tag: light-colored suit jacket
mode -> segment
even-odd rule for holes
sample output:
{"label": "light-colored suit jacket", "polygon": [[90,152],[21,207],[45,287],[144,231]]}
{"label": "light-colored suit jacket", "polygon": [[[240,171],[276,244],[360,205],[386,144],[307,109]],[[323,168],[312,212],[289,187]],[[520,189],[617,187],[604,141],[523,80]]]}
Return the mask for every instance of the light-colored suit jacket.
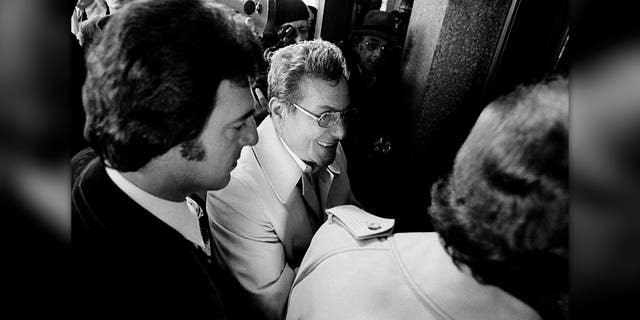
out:
{"label": "light-colored suit jacket", "polygon": [[[277,135],[271,118],[267,117],[258,128],[259,141],[255,146],[243,149],[236,169],[232,171],[230,184],[222,190],[207,192],[207,210],[210,217],[216,251],[225,266],[236,279],[245,292],[249,294],[255,307],[270,319],[282,319],[289,292],[295,276],[295,269],[302,259],[319,224],[307,213],[300,189],[296,187],[302,176],[302,170],[288,152]],[[325,169],[319,180],[320,198],[326,208],[346,204],[358,204],[352,193],[348,178],[346,160],[341,146],[339,144],[335,161]]]}
{"label": "light-colored suit jacket", "polygon": [[391,225],[389,221],[346,206],[329,209],[330,216],[326,223],[318,230],[303,260],[291,291],[286,320],[326,320],[342,319],[365,320],[387,319],[464,320],[540,320],[540,316],[529,306],[497,287],[479,284],[474,278],[458,269],[440,242],[438,233],[399,233],[390,235]]}

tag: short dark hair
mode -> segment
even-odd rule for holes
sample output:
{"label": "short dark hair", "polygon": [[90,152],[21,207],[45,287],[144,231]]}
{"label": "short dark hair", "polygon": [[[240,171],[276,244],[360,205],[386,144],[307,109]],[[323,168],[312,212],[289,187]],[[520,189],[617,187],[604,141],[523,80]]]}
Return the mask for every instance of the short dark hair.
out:
{"label": "short dark hair", "polygon": [[519,87],[516,91],[491,103],[483,110],[470,134],[458,153],[450,176],[437,182],[432,188],[432,204],[429,210],[434,225],[455,264],[468,266],[478,281],[500,287],[508,291],[549,294],[566,292],[568,284],[568,83],[566,79],[556,78],[537,85]]}
{"label": "short dark hair", "polygon": [[340,49],[335,45],[327,41],[317,39],[312,41],[303,41],[280,49],[276,51],[271,59],[271,64],[268,76],[268,93],[269,99],[274,97],[279,99],[296,101],[301,98],[299,92],[301,80],[305,77],[313,79],[321,79],[327,81],[338,81],[343,77],[347,80],[349,75],[345,60]]}
{"label": "short dark hair", "polygon": [[113,14],[100,40],[87,54],[87,76],[83,89],[83,101],[87,117],[85,136],[96,151],[114,169],[122,171],[136,171],[155,157],[163,154],[176,145],[198,138],[214,108],[217,89],[221,81],[227,79],[237,84],[247,86],[249,77],[255,77],[257,66],[261,57],[259,44],[248,29],[234,22],[225,13],[198,0],[144,0],[131,2]]}

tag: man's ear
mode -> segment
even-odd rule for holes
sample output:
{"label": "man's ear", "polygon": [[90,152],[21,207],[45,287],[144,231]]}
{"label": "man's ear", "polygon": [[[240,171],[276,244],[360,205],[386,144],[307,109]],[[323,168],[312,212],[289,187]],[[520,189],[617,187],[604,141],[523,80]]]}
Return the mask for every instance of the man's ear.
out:
{"label": "man's ear", "polygon": [[272,97],[269,101],[269,105],[268,105],[270,113],[272,118],[280,120],[283,118],[285,112],[287,107],[285,103],[279,99],[274,97]]}

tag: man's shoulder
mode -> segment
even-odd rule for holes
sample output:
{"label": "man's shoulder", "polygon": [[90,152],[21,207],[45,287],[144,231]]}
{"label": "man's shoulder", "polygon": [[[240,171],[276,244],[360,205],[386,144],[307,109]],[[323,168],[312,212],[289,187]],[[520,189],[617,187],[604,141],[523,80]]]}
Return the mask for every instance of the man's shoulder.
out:
{"label": "man's shoulder", "polygon": [[231,171],[230,176],[230,180],[227,186],[219,190],[213,190],[208,192],[208,197],[224,198],[231,197],[237,197],[249,198],[257,196],[257,193],[262,189],[265,182],[263,169],[261,168],[251,147],[247,147],[242,150],[240,158],[238,160],[236,168]]}
{"label": "man's shoulder", "polygon": [[256,159],[251,148],[245,148],[238,162],[238,166],[232,171],[229,183],[223,189],[207,191],[206,200],[207,210],[211,215],[221,219],[230,219],[234,221],[242,216],[258,221],[264,220],[264,203],[268,201],[267,196],[270,189],[264,173]]}
{"label": "man's shoulder", "polygon": [[103,232],[123,234],[124,231],[129,232],[141,225],[145,225],[151,220],[157,220],[150,213],[121,191],[109,177],[106,171],[105,166],[100,158],[94,158],[81,170],[72,188],[71,200],[72,208],[72,226],[75,238],[80,239],[79,235],[85,230],[90,233]]}

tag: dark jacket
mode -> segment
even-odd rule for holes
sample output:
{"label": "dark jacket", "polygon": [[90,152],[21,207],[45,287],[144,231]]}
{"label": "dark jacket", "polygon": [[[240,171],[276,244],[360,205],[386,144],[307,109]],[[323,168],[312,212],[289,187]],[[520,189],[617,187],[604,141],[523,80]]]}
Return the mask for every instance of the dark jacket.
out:
{"label": "dark jacket", "polygon": [[[367,211],[382,216],[389,216],[391,212],[396,211],[397,200],[406,198],[406,194],[399,186],[400,169],[405,167],[408,160],[408,136],[409,120],[407,108],[401,104],[399,68],[396,57],[390,57],[390,62],[387,69],[380,72],[376,77],[376,81],[372,87],[368,88],[363,85],[362,75],[358,66],[358,55],[353,49],[351,38],[341,44],[350,74],[348,82],[352,109],[348,117],[348,126],[347,135],[343,143],[349,169],[349,174],[354,194]],[[371,177],[375,177],[376,183],[371,183]]]}
{"label": "dark jacket", "polygon": [[75,182],[72,191],[72,246],[74,266],[74,309],[82,315],[91,314],[100,316],[111,315],[141,315],[145,316],[179,314],[184,317],[191,315],[204,315],[209,319],[224,319],[224,312],[218,287],[219,271],[213,268],[206,255],[180,234],[140,206],[119,189],[109,178],[100,159],[96,158],[88,163]]}

